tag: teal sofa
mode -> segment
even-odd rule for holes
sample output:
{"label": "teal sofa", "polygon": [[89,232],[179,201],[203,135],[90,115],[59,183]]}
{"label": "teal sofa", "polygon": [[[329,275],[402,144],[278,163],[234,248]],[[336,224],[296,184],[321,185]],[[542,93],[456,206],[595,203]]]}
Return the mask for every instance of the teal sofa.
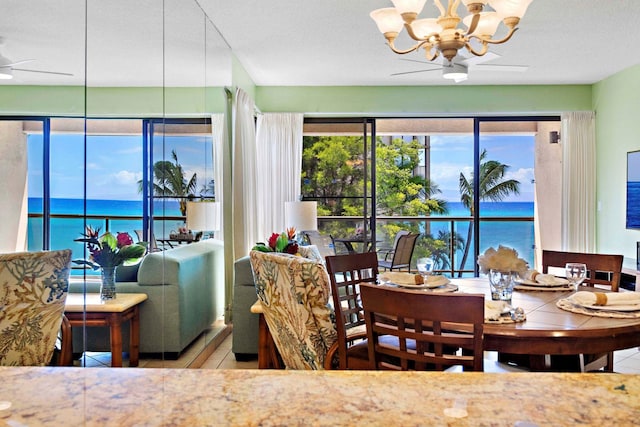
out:
{"label": "teal sofa", "polygon": [[257,358],[258,350],[258,332],[259,318],[258,314],[251,313],[250,308],[258,299],[254,283],[253,274],[250,262],[249,255],[238,259],[234,263],[234,286],[232,314],[233,331],[232,340],[232,350],[237,361],[244,361]]}
{"label": "teal sofa", "polygon": [[[116,276],[116,293],[145,293],[149,298],[140,306],[140,353],[161,353],[167,358],[176,358],[193,340],[210,327],[215,320],[224,314],[224,254],[222,241],[208,239],[161,252],[154,252],[145,256],[139,265],[136,274],[135,267],[119,267]],[[87,351],[109,352],[109,332],[107,327],[95,327],[81,328],[75,327],[73,331],[73,350],[75,354]],[[93,292],[99,292],[99,281],[71,282],[69,293]],[[123,350],[127,351],[129,343],[128,322],[123,326]]]}

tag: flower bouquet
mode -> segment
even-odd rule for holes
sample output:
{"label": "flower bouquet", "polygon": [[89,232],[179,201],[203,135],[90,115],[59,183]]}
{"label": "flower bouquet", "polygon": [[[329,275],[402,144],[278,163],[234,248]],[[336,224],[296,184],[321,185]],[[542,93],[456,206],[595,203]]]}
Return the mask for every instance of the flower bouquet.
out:
{"label": "flower bouquet", "polygon": [[492,300],[499,300],[506,301],[511,304],[512,293],[514,285],[514,279],[525,272],[529,266],[526,261],[518,257],[518,253],[513,249],[499,245],[498,251],[492,247],[486,250],[484,254],[478,257],[478,264],[482,273],[488,274],[489,278]]}
{"label": "flower bouquet", "polygon": [[516,250],[500,245],[497,250],[491,247],[478,257],[478,264],[480,268],[480,272],[484,274],[489,274],[490,270],[507,271],[521,273],[527,270],[529,264],[523,259],[518,257],[518,254]]}
{"label": "flower bouquet", "polygon": [[294,255],[298,253],[299,249],[298,245],[295,239],[296,235],[296,231],[294,227],[286,228],[286,232],[280,233],[273,233],[266,244],[263,242],[258,243],[251,249],[263,252],[273,252],[286,253]]}
{"label": "flower bouquet", "polygon": [[118,232],[116,236],[109,232],[99,235],[99,228],[94,229],[87,225],[86,232],[82,237],[73,241],[86,243],[90,256],[90,260],[74,260],[73,262],[77,264],[89,266],[95,270],[101,269],[102,282],[101,289],[101,299],[105,300],[115,298],[116,294],[115,289],[115,268],[127,261],[135,261],[143,256],[147,248],[145,242],[134,243],[131,237],[128,233],[124,233]]}

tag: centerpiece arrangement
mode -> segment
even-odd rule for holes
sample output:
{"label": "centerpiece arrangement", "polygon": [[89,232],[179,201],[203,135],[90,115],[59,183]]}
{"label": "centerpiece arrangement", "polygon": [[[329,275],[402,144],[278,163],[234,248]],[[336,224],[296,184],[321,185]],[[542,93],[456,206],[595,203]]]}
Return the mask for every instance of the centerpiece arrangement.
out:
{"label": "centerpiece arrangement", "polygon": [[286,228],[286,231],[281,233],[273,233],[269,238],[266,245],[264,242],[259,242],[251,249],[263,252],[273,252],[286,253],[294,255],[298,253],[299,249],[298,243],[296,241],[296,231],[294,227]]}
{"label": "centerpiece arrangement", "polygon": [[486,250],[484,254],[478,257],[478,264],[480,268],[480,272],[489,276],[489,280],[491,287],[491,296],[493,300],[511,301],[514,283],[514,279],[528,270],[528,264],[524,259],[519,258],[516,250],[500,245],[497,250],[492,247]]}
{"label": "centerpiece arrangement", "polygon": [[74,260],[74,263],[89,266],[95,270],[101,269],[101,289],[100,287],[101,300],[107,300],[116,298],[115,277],[115,273],[116,267],[126,262],[135,261],[140,258],[145,254],[147,247],[145,242],[134,243],[132,237],[127,233],[118,232],[116,236],[109,232],[99,235],[100,228],[93,229],[91,226],[87,226],[86,231],[82,238],[76,239],[73,241],[86,243],[87,248],[90,254],[90,260]]}

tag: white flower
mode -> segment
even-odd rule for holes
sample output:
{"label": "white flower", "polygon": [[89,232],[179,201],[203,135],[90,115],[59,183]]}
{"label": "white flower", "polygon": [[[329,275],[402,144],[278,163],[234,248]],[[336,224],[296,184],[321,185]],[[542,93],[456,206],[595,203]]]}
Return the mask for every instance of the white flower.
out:
{"label": "white flower", "polygon": [[526,261],[518,257],[518,253],[513,249],[500,245],[496,251],[493,247],[486,250],[484,254],[478,257],[478,264],[480,268],[480,272],[487,275],[491,269],[505,271],[523,272],[528,269],[528,265]]}

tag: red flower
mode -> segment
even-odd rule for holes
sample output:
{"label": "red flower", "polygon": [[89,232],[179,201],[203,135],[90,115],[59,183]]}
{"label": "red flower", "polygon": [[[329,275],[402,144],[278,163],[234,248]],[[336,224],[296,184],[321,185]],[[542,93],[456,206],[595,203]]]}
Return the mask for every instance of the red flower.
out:
{"label": "red flower", "polygon": [[268,238],[268,243],[269,247],[273,249],[275,252],[276,246],[276,242],[280,235],[279,233],[273,233],[269,239]]}
{"label": "red flower", "polygon": [[120,248],[134,244],[133,243],[133,241],[131,237],[128,233],[124,233],[118,232],[117,235],[117,247]]}
{"label": "red flower", "polygon": [[299,248],[297,243],[289,243],[284,250],[284,252],[289,254],[296,255],[298,252]]}

